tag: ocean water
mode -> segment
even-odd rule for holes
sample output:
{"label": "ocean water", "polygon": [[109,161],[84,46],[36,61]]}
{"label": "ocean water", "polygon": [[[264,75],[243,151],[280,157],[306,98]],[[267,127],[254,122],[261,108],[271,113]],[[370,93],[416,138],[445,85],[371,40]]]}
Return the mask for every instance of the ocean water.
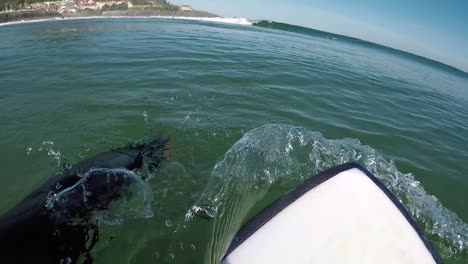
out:
{"label": "ocean water", "polygon": [[[356,39],[289,25],[265,21],[250,25],[232,25],[199,21],[170,20],[147,18],[107,18],[19,24],[0,27],[0,145],[3,149],[0,153],[0,214],[8,210],[67,163],[74,163],[99,153],[145,137],[167,136],[171,139],[168,159],[146,184],[150,187],[151,214],[121,215],[102,223],[100,241],[92,252],[96,263],[216,263],[223,255],[235,231],[249,218],[269,203],[307,178],[330,167],[349,161],[357,161],[374,173],[405,205],[446,263],[468,263],[468,74],[437,62]],[[213,219],[200,218],[196,215],[205,214]]]}

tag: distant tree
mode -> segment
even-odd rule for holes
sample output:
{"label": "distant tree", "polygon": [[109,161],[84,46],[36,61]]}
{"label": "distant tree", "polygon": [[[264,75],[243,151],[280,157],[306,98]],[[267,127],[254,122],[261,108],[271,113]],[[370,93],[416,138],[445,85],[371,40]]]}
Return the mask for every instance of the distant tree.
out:
{"label": "distant tree", "polygon": [[112,5],[111,8],[111,10],[128,10],[128,4],[126,3],[122,3],[117,5]]}
{"label": "distant tree", "polygon": [[115,11],[128,10],[128,4],[126,3],[123,3],[119,4],[114,4],[110,6],[108,5],[104,5],[101,10],[102,12],[109,11]]}
{"label": "distant tree", "polygon": [[58,0],[0,0],[0,11],[9,10],[18,10],[26,7],[29,6],[34,3],[42,3],[48,1],[60,1]]}
{"label": "distant tree", "polygon": [[132,4],[135,5],[153,5],[153,3],[147,0],[132,0]]}

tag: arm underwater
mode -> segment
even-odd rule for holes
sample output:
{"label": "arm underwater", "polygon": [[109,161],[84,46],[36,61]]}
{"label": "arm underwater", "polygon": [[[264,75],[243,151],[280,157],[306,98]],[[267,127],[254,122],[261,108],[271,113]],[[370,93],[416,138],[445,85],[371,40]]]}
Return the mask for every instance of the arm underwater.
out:
{"label": "arm underwater", "polygon": [[74,263],[82,256],[85,263],[93,263],[90,251],[99,239],[97,222],[92,220],[93,213],[105,210],[110,203],[128,195],[127,189],[135,183],[135,177],[128,177],[131,171],[138,170],[144,165],[155,170],[164,159],[167,148],[168,139],[154,139],[140,142],[99,154],[92,158],[83,161],[57,174],[29,195],[9,211],[0,217],[0,258],[10,263]]}

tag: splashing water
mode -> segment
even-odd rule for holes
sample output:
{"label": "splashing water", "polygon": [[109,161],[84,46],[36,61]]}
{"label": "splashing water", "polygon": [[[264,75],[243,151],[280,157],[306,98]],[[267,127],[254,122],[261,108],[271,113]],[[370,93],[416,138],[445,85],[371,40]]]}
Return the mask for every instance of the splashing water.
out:
{"label": "splashing water", "polygon": [[166,145],[169,140],[165,138],[154,140],[147,137],[132,143],[126,146],[132,149],[141,149],[143,156],[143,164],[141,168],[136,171],[140,178],[146,181],[151,180],[159,171],[159,164],[164,160],[166,156],[165,152],[167,151]]}
{"label": "splashing water", "polygon": [[[80,218],[89,217],[81,212],[77,213],[74,209],[82,211],[82,208],[89,208],[94,209],[89,216],[92,217],[102,224],[109,225],[117,225],[123,223],[125,219],[150,218],[154,215],[152,208],[153,196],[151,188],[148,183],[143,181],[136,173],[125,169],[111,169],[97,168],[88,171],[73,185],[57,193],[50,192],[47,197],[46,208],[53,211],[52,216],[58,221],[78,222],[85,219]],[[94,190],[98,191],[103,189],[112,190],[106,193],[107,197],[100,193],[93,198]],[[112,185],[116,185],[119,181],[124,188],[113,189]],[[112,187],[106,189],[105,185]],[[107,202],[104,206],[100,203]],[[118,192],[111,193],[116,190]],[[102,200],[104,196],[106,200]],[[77,208],[72,207],[77,205]]]}
{"label": "splashing water", "polygon": [[136,219],[151,218],[155,215],[152,208],[153,198],[153,193],[149,184],[141,179],[136,173],[127,170],[123,170],[127,177],[131,177],[134,182],[130,187],[124,198],[111,204],[107,210],[98,212],[95,216],[99,221],[99,223],[110,225],[122,224],[126,219]]}
{"label": "splashing water", "polygon": [[145,129],[149,129],[148,128],[149,117],[147,111],[143,111],[143,116],[145,125]]}
{"label": "splashing water", "polygon": [[[60,168],[62,163],[62,157],[61,152],[55,149],[54,148],[54,142],[52,141],[43,141],[39,148],[38,149],[39,152],[46,151],[49,157],[53,163],[55,168]],[[28,147],[27,152],[28,156],[31,152],[33,147]]]}
{"label": "splashing water", "polygon": [[438,253],[445,259],[462,263],[468,254],[468,226],[452,212],[441,205],[437,198],[426,193],[423,187],[415,180],[413,175],[401,173],[392,161],[388,161],[377,151],[368,146],[362,145],[358,140],[350,139],[328,140],[319,133],[293,126],[273,124],[260,127],[247,132],[238,142],[233,145],[217,163],[212,172],[211,183],[199,200],[186,214],[186,221],[191,221],[197,216],[212,219],[213,225],[207,259],[212,263],[219,263],[226,251],[234,235],[241,226],[253,206],[268,193],[269,188],[274,184],[280,184],[293,188],[309,177],[334,166],[349,162],[359,162],[383,182],[404,204],[434,245]]}

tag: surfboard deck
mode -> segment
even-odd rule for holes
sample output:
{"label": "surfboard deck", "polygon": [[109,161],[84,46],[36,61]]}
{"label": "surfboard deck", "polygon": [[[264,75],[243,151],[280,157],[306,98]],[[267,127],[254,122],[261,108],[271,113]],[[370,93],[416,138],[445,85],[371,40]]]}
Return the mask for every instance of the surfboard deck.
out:
{"label": "surfboard deck", "polygon": [[242,227],[234,238],[222,262],[223,264],[278,263],[292,263],[296,264],[319,263],[441,263],[439,258],[411,216],[395,196],[373,175],[360,165],[353,163],[348,163],[328,170],[310,179],[269,206]]}

